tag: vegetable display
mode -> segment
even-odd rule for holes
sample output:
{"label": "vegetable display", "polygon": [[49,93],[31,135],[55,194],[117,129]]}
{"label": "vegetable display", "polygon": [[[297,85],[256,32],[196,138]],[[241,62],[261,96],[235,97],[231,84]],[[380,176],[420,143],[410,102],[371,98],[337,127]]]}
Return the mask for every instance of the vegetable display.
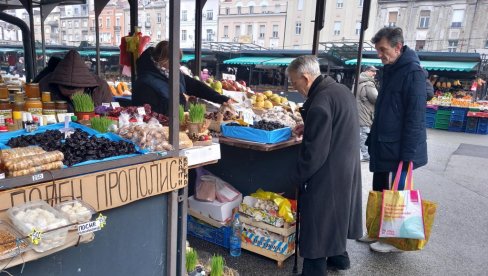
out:
{"label": "vegetable display", "polygon": [[191,123],[203,123],[205,119],[205,115],[206,109],[204,104],[190,104],[189,115],[189,119]]}
{"label": "vegetable display", "polygon": [[[95,108],[95,113],[104,116],[115,117],[119,117],[121,113],[125,112],[129,114],[132,119],[138,114],[138,107],[134,106],[124,107],[115,107],[117,108],[103,106],[99,106]],[[154,112],[151,109],[151,107],[148,103],[143,106],[145,115],[143,115],[143,121],[147,123],[152,117],[158,120],[161,125],[165,126],[169,126],[169,118],[165,115]]]}
{"label": "vegetable display", "polygon": [[114,124],[114,121],[106,117],[93,117],[90,121],[91,127],[101,133],[106,133],[111,125]]}
{"label": "vegetable display", "polygon": [[82,92],[77,92],[72,95],[71,99],[73,103],[74,108],[76,112],[93,112],[95,107],[94,108],[94,103],[90,95],[86,94]]}

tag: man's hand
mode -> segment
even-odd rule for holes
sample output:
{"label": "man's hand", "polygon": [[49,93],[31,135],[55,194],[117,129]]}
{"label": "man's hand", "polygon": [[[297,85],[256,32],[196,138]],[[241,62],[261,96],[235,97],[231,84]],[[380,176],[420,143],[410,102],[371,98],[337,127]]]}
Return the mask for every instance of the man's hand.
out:
{"label": "man's hand", "polygon": [[293,133],[297,138],[301,138],[303,134],[304,130],[304,125],[302,124],[298,124],[300,125],[295,126],[294,130],[293,128]]}
{"label": "man's hand", "polygon": [[223,105],[227,106],[231,106],[229,105],[237,103],[236,101],[231,98],[230,97],[228,101],[223,103]]}

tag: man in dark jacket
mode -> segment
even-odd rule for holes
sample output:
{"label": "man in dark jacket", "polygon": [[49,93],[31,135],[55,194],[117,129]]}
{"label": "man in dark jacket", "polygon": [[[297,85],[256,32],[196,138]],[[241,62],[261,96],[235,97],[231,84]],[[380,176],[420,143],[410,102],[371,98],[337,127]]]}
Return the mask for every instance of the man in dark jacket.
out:
{"label": "man in dark jacket", "polygon": [[311,275],[315,276],[327,274],[327,268],[346,269],[350,266],[348,255],[346,251],[346,239],[360,238],[362,231],[361,174],[359,156],[359,130],[358,115],[355,98],[346,86],[337,83],[332,78],[321,76],[318,62],[315,56],[302,56],[295,59],[289,66],[287,70],[293,86],[303,95],[307,97],[301,112],[304,121],[303,138],[298,157],[297,166],[293,169],[289,180],[291,184],[299,185],[300,191],[299,203],[300,207],[300,225],[299,252],[304,259],[302,275],[306,276]]}
{"label": "man in dark jacket", "polygon": [[[416,53],[404,44],[402,28],[386,27],[378,31],[372,39],[379,57],[384,65],[383,77],[375,108],[375,115],[368,142],[368,147],[370,155],[370,170],[373,174],[373,190],[380,191],[390,188],[390,174],[395,174],[400,161],[404,161],[404,165],[412,161],[415,169],[427,164],[427,148],[425,122],[426,94],[426,76],[420,65],[419,59]],[[391,252],[398,251],[395,247],[379,242],[370,245],[371,249],[380,252]],[[400,185],[399,189],[403,189],[404,179]]]}
{"label": "man in dark jacket", "polygon": [[[171,92],[169,88],[169,70],[165,69],[169,67],[169,45],[167,41],[162,41],[155,47],[150,47],[144,51],[137,61],[137,79],[134,85],[132,99],[133,105],[139,105],[150,104],[153,111],[167,115],[169,111],[169,97]],[[180,76],[180,89],[179,100],[181,105],[185,106],[187,101],[185,95],[186,94],[221,104],[229,102],[231,98],[221,95],[200,81],[181,73]]]}

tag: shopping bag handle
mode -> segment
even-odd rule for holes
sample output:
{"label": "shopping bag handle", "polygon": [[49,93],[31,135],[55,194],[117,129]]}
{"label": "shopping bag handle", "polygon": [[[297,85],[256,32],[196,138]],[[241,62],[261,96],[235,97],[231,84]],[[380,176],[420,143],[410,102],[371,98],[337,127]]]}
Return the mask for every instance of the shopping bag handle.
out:
{"label": "shopping bag handle", "polygon": [[[405,185],[405,190],[412,190],[413,188],[413,178],[412,173],[413,167],[413,163],[411,160],[408,165],[407,173],[407,177]],[[392,190],[397,191],[398,191],[398,188],[401,174],[403,165],[403,161],[400,161],[394,181],[392,188]]]}

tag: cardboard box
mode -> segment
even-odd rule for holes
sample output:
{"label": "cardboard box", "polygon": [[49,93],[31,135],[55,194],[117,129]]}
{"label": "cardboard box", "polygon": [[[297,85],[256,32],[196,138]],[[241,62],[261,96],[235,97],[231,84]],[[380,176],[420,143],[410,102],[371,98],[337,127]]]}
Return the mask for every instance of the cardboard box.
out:
{"label": "cardboard box", "polygon": [[186,156],[188,160],[188,166],[191,166],[217,160],[221,159],[220,144],[215,143],[209,146],[196,147],[180,150],[180,156]]}
{"label": "cardboard box", "polygon": [[231,202],[225,203],[221,203],[217,201],[212,202],[208,202],[198,201],[192,196],[188,199],[189,207],[190,209],[210,218],[219,221],[224,222],[228,219],[231,219],[232,215],[232,209],[239,207],[242,200],[242,194],[237,199]]}
{"label": "cardboard box", "polygon": [[287,237],[283,237],[283,241],[279,241],[268,237],[257,235],[249,231],[244,230],[242,234],[242,243],[248,243],[261,248],[280,254],[284,255],[288,255],[294,253],[295,249],[295,233]]}

